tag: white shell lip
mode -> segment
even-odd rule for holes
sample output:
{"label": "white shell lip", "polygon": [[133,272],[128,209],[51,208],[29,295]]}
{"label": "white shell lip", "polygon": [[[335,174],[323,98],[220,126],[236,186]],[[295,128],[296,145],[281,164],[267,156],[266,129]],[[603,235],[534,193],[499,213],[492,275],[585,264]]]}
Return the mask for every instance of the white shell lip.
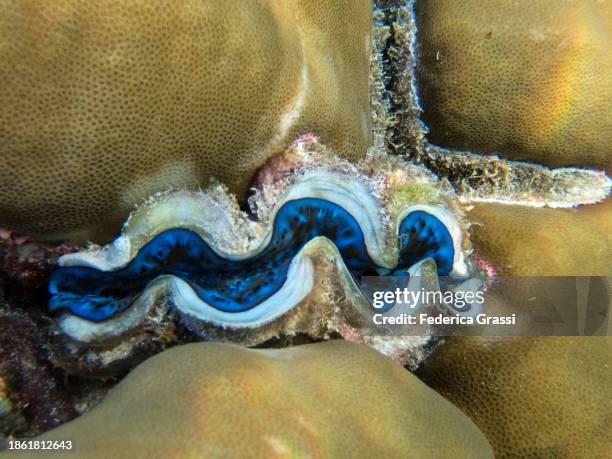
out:
{"label": "white shell lip", "polygon": [[293,259],[289,268],[287,280],[277,292],[255,307],[244,312],[230,313],[221,311],[208,304],[200,298],[189,284],[176,276],[160,276],[147,286],[140,297],[127,310],[108,320],[101,322],[94,322],[66,313],[60,317],[60,326],[64,332],[76,340],[84,342],[92,342],[101,337],[120,336],[145,318],[154,302],[151,298],[155,296],[156,291],[163,289],[172,299],[172,304],[182,313],[207,323],[224,328],[254,328],[273,321],[287,312],[302,301],[312,290],[314,279],[314,268],[309,257],[304,255],[308,245],[314,243],[312,239]]}
{"label": "white shell lip", "polygon": [[[266,248],[272,236],[272,227],[271,223],[282,206],[289,201],[304,198],[320,198],[341,206],[353,216],[362,229],[368,252],[373,261],[380,266],[391,267],[382,257],[386,242],[385,228],[380,223],[382,206],[379,201],[362,183],[350,180],[338,174],[323,170],[310,172],[301,177],[283,194],[271,213],[258,224],[260,228],[250,227],[243,231],[229,219],[219,219],[217,215],[209,216],[207,211],[202,209],[198,200],[204,198],[201,194],[189,194],[180,192],[178,201],[173,194],[165,201],[160,201],[156,206],[168,206],[164,210],[165,218],[170,219],[174,216],[178,227],[190,226],[199,230],[200,235],[218,255],[230,260],[239,260],[253,257]],[[119,269],[127,265],[131,259],[134,251],[139,250],[132,242],[134,238],[128,228],[113,243],[101,248],[64,255],[58,261],[59,266],[85,266],[107,271]],[[214,242],[224,240],[226,234],[232,234],[247,241],[256,241],[240,253]],[[139,219],[138,210],[130,219]],[[187,212],[191,206],[195,212]],[[269,226],[262,231],[260,226]],[[167,228],[160,228],[157,234]]]}
{"label": "white shell lip", "polygon": [[[394,210],[392,216],[385,206],[384,174],[366,175],[353,167],[343,170],[333,170],[320,165],[294,175],[290,180],[267,192],[262,190],[257,200],[249,201],[252,214],[257,214],[259,220],[253,221],[247,212],[239,210],[236,199],[219,186],[204,192],[177,191],[159,194],[134,212],[128,219],[120,236],[107,246],[97,247],[61,257],[57,263],[61,266],[84,266],[106,271],[116,270],[126,266],[138,251],[159,233],[172,228],[187,228],[196,232],[219,255],[230,260],[239,260],[255,256],[267,247],[271,239],[276,215],[286,202],[303,198],[320,198],[341,206],[357,221],[363,233],[367,251],[373,262],[381,268],[393,269],[398,259],[397,230],[402,220],[412,211],[424,211],[439,219],[447,228],[452,238],[454,251],[453,268],[449,276],[461,278],[467,276],[470,271],[462,248],[464,235],[458,220],[442,201],[438,204],[406,203],[406,207],[398,214]],[[260,304],[247,311],[231,313],[221,311],[204,302],[186,281],[174,276],[165,275],[152,280],[128,309],[103,322],[94,322],[66,313],[60,315],[59,324],[64,333],[79,341],[92,342],[101,338],[118,337],[132,329],[145,319],[157,299],[166,298],[179,314],[220,328],[237,329],[256,328],[271,322],[287,313],[305,299],[312,290],[316,273],[310,256],[304,251],[318,240],[331,241],[321,236],[308,242],[292,259],[286,281],[278,291]],[[340,269],[348,275],[347,267],[338,258]]]}
{"label": "white shell lip", "polygon": [[169,288],[172,294],[173,303],[180,311],[204,322],[222,327],[241,328],[255,328],[277,319],[302,301],[312,289],[314,281],[314,268],[311,260],[303,255],[306,245],[291,261],[286,281],[278,291],[253,308],[243,312],[231,313],[221,311],[201,300],[189,284],[177,277],[172,276]]}
{"label": "white shell lip", "polygon": [[453,270],[448,274],[452,277],[464,277],[468,275],[468,267],[465,261],[465,254],[462,248],[463,240],[463,234],[458,222],[449,211],[441,207],[437,207],[428,205],[418,204],[409,206],[398,215],[397,222],[398,227],[401,222],[406,216],[415,211],[423,211],[432,215],[442,222],[448,230],[453,241],[454,254],[453,263]]}
{"label": "white shell lip", "polygon": [[124,233],[110,244],[101,248],[97,248],[93,250],[86,250],[61,256],[58,260],[58,266],[65,267],[79,266],[95,268],[102,271],[111,271],[119,268],[129,263],[131,243],[129,236]]}
{"label": "white shell lip", "polygon": [[[145,242],[166,229],[180,227],[193,227],[218,255],[230,260],[239,260],[253,257],[265,249],[272,236],[272,223],[278,211],[289,201],[304,198],[316,198],[323,199],[341,206],[354,217],[363,232],[367,251],[373,262],[384,268],[393,268],[397,258],[397,233],[389,238],[385,221],[389,214],[367,184],[327,170],[315,170],[300,177],[282,195],[269,214],[256,223],[242,225],[234,220],[241,219],[249,220],[246,214],[237,217],[219,218],[219,206],[203,207],[201,201],[210,199],[205,193],[192,193],[178,192],[169,195],[156,204],[154,210],[144,209],[145,216],[139,215],[137,210],[130,220],[144,219],[148,222],[155,218],[155,212],[163,213],[165,221],[177,221],[177,226],[162,226],[155,230],[153,221],[148,224],[152,227],[151,234]],[[133,240],[140,236],[127,228],[114,242],[109,245],[62,256],[58,261],[59,267],[84,266],[106,271],[117,270],[127,265],[136,251],[145,243],[134,244]],[[418,204],[409,206],[398,215],[395,224],[395,229],[408,213],[418,210],[428,212],[443,222],[450,232],[454,244],[453,276],[465,276],[468,272],[462,248],[462,231],[457,221],[450,212],[439,206]],[[223,243],[229,234],[246,242],[238,250]],[[389,260],[389,246],[392,251],[394,260]]]}

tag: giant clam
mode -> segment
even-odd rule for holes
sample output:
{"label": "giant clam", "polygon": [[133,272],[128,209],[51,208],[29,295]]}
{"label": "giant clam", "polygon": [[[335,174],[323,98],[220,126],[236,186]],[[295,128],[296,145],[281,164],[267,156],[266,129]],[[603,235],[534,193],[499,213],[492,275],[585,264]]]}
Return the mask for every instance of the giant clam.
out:
{"label": "giant clam", "polygon": [[[355,166],[334,156],[314,139],[298,140],[286,155],[292,166],[250,198],[251,215],[239,209],[236,200],[219,185],[205,192],[168,192],[156,196],[133,212],[118,238],[110,245],[63,256],[50,282],[50,310],[60,314],[56,330],[70,358],[62,358],[65,365],[82,369],[119,366],[141,347],[168,338],[163,331],[175,333],[175,323],[204,340],[230,341],[254,346],[277,336],[305,333],[317,338],[335,333],[346,334],[349,329],[360,336],[369,335],[375,347],[378,339],[386,342],[387,352],[416,364],[431,332],[404,334],[417,336],[390,345],[384,329],[377,330],[372,321],[373,309],[358,286],[363,274],[396,276],[405,273],[414,288],[429,276],[435,288],[461,288],[468,279],[480,276],[470,259],[467,227],[451,191],[425,169],[385,157],[372,156]],[[450,304],[449,313],[468,313],[470,309],[455,311]],[[264,170],[263,176],[276,173]]]}

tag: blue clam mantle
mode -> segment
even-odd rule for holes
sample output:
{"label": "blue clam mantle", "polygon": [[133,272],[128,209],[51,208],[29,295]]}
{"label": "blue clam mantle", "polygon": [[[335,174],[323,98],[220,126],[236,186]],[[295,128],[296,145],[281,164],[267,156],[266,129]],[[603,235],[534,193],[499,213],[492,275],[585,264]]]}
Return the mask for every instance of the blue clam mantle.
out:
{"label": "blue clam mantle", "polygon": [[302,198],[286,202],[279,210],[274,221],[272,236],[267,247],[249,258],[238,259],[222,257],[199,235],[189,229],[175,228],[161,232],[143,246],[128,264],[116,270],[108,271],[82,266],[59,267],[53,274],[49,286],[51,297],[48,308],[52,311],[67,311],[81,318],[93,321],[105,321],[127,309],[155,278],[165,275],[176,276],[189,284],[201,300],[219,311],[235,313],[251,310],[277,292],[285,283],[291,262],[307,242],[318,236],[326,237],[336,245],[346,266],[356,280],[365,273],[392,275],[396,270],[404,270],[424,259],[431,257],[436,263],[439,275],[447,275],[453,270],[454,250],[453,239],[447,227],[435,216],[423,210],[414,210],[404,217],[398,227],[398,243],[399,255],[397,265],[391,270],[375,265],[368,253],[362,229],[353,216],[339,205],[320,198]]}

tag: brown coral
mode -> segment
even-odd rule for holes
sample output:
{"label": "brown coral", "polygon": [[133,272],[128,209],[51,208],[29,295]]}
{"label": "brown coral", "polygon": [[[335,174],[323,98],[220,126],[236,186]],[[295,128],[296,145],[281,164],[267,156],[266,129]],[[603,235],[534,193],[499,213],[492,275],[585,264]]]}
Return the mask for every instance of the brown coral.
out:
{"label": "brown coral", "polygon": [[417,373],[428,384],[462,409],[486,434],[499,458],[595,458],[612,457],[612,432],[610,425],[612,410],[610,406],[612,370],[612,337],[529,337],[505,338],[453,337],[440,347]]}
{"label": "brown coral", "polygon": [[476,204],[469,214],[470,220],[475,223],[472,227],[472,240],[478,254],[494,264],[499,275],[524,276],[609,276],[612,257],[612,221],[610,217],[612,210],[612,199],[599,204],[572,209],[535,208],[500,204]]}
{"label": "brown coral", "polygon": [[250,350],[231,345],[211,344],[193,344],[174,348],[148,360],[136,369],[112,391],[103,403],[80,418],[44,435],[45,439],[72,439],[75,449],[81,457],[336,457],[455,457],[458,451],[470,457],[492,457],[489,445],[474,425],[453,406],[401,367],[367,347],[338,341],[277,350]]}
{"label": "brown coral", "polygon": [[511,159],[530,160],[551,166],[581,166],[611,169],[612,119],[612,3],[591,1],[561,2],[554,0],[542,0],[534,2],[518,2],[510,0],[475,0],[467,1],[437,0],[416,3],[421,58],[418,75],[424,118],[431,130],[427,138],[435,144],[457,149],[486,153],[498,152]]}
{"label": "brown coral", "polygon": [[612,206],[611,200],[599,204],[571,209],[536,208],[492,203],[475,204],[468,215],[473,224],[471,228],[472,239],[476,255],[492,264],[499,277],[487,295],[485,311],[494,315],[509,315],[515,313],[519,316],[518,326],[498,328],[497,333],[536,335],[606,335],[612,331],[612,323],[609,319],[611,284],[608,279],[612,254],[612,222],[609,217]]}
{"label": "brown coral", "polygon": [[132,207],[155,192],[172,187],[203,188],[212,176],[226,183],[231,190],[243,196],[256,169],[301,133],[315,132],[338,153],[353,159],[363,156],[369,143],[368,73],[370,56],[371,4],[367,1],[243,1],[238,9],[214,0],[154,3],[140,0],[88,2],[72,0],[0,2],[0,80],[3,86],[0,96],[0,225],[47,238],[61,238],[109,240]]}

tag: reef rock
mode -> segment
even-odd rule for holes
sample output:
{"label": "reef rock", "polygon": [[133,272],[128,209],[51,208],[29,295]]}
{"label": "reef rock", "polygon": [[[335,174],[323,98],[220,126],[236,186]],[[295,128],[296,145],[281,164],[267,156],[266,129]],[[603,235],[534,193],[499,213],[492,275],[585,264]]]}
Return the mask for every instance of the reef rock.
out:
{"label": "reef rock", "polygon": [[59,425],[77,415],[74,402],[65,389],[66,381],[62,377],[44,357],[43,343],[36,325],[27,315],[17,311],[8,312],[3,307],[0,311],[0,437],[14,436],[31,436]]}
{"label": "reef rock", "polygon": [[27,2],[0,1],[0,80],[3,86],[0,102],[0,225],[46,239],[109,240],[134,206],[156,192],[174,188],[199,189],[215,177],[243,197],[257,168],[298,136],[312,131],[339,154],[352,159],[363,157],[370,142],[368,76],[370,62],[372,13],[370,1],[243,1],[238,10],[215,0],[156,4],[141,0],[86,2],[72,0]]}
{"label": "reef rock", "polygon": [[481,432],[456,408],[400,366],[367,347],[340,341],[333,341],[281,350],[250,350],[232,345],[210,344],[193,344],[174,348],[148,360],[127,376],[100,405],[78,419],[44,435],[39,439],[71,439],[78,456],[87,458],[108,457],[242,457],[246,455],[264,457],[455,457],[459,453],[468,457],[493,457],[490,448]]}

